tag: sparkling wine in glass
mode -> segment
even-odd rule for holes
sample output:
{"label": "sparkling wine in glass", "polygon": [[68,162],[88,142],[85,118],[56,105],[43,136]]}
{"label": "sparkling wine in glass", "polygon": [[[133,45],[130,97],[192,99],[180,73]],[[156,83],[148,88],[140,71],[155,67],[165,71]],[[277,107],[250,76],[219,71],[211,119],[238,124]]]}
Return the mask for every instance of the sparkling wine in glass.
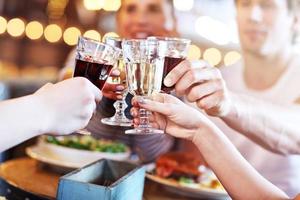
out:
{"label": "sparkling wine in glass", "polygon": [[[130,93],[135,96],[139,96],[145,98],[150,98],[153,93],[160,92],[161,88],[163,71],[164,59],[164,51],[163,46],[160,41],[154,41],[131,39],[133,40],[124,40],[122,44],[123,56],[125,64],[128,87]],[[165,133],[161,130],[159,130],[152,127],[149,122],[149,112],[144,109],[140,109],[139,112],[140,125],[136,128],[125,131],[126,134],[160,134]]]}

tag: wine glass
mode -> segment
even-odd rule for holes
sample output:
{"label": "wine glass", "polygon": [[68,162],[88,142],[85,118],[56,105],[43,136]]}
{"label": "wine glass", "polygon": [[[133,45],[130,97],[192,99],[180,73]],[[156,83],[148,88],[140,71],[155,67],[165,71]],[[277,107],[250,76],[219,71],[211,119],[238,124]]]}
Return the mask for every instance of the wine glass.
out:
{"label": "wine glass", "polygon": [[[164,62],[163,79],[167,76],[167,75],[174,67],[187,58],[188,51],[191,41],[188,39],[179,38],[165,37],[156,37],[152,36],[147,38],[147,40],[154,40],[165,41],[165,45],[166,45]],[[162,80],[162,84],[161,89],[166,93],[170,93],[174,88],[174,86],[170,87],[165,86]]]}
{"label": "wine glass", "polygon": [[[123,92],[119,94],[122,95],[122,100],[117,100],[113,105],[115,109],[115,115],[109,118],[103,118],[101,121],[103,124],[115,126],[121,126],[128,127],[132,126],[132,120],[128,119],[125,115],[125,110],[127,106],[126,102],[125,100],[128,93],[127,87]],[[124,63],[122,58],[122,54],[121,53],[115,66],[120,72],[121,73],[119,77],[112,77],[111,79],[111,83],[116,84],[121,84],[126,87],[126,76]],[[105,43],[110,45],[121,49],[122,43],[122,39],[117,37],[107,37],[106,36]]]}
{"label": "wine glass", "polygon": [[[73,77],[85,77],[101,90],[102,90],[109,75],[112,69],[114,64],[118,61],[119,55],[121,54],[121,50],[107,44],[102,43],[98,41],[86,38],[81,36],[79,38],[76,50],[75,67]],[[86,129],[78,130],[78,133],[85,134],[91,134]]]}
{"label": "wine glass", "polygon": [[[125,64],[126,73],[128,88],[129,91],[132,95],[137,96],[144,98],[150,98],[150,96],[156,92],[160,92],[161,88],[163,71],[164,59],[164,46],[161,41],[155,40],[150,41],[146,40],[131,39],[129,40],[124,40],[122,43],[123,56]],[[139,116],[140,122],[138,127],[134,129],[126,130],[125,133],[128,134],[160,134],[165,133],[161,130],[159,130],[152,127],[149,122],[149,112],[144,109],[139,109]]]}

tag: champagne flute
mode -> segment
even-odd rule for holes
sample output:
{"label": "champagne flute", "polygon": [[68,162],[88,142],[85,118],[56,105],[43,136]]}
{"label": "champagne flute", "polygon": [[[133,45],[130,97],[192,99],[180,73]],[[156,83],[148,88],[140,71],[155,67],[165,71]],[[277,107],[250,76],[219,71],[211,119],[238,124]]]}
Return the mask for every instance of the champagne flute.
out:
{"label": "champagne flute", "polygon": [[[132,40],[124,40],[122,44],[123,56],[125,64],[128,89],[131,94],[135,96],[139,96],[143,98],[150,98],[150,96],[156,92],[160,92],[162,81],[164,58],[164,46],[161,41],[155,40],[150,41],[146,40],[130,39]],[[140,123],[138,127],[134,129],[126,130],[125,133],[128,134],[160,134],[165,133],[161,130],[159,130],[152,127],[149,122],[149,112],[144,109],[139,110]]]}
{"label": "champagne flute", "polygon": [[[128,119],[125,115],[125,110],[127,106],[126,101],[126,97],[128,93],[127,87],[121,94],[123,98],[121,99],[123,100],[118,100],[113,104],[115,109],[115,115],[109,118],[103,118],[101,121],[103,124],[115,126],[121,126],[128,127],[132,126],[132,120]],[[121,84],[125,86],[126,86],[126,76],[124,63],[122,58],[122,54],[120,54],[120,56],[117,62],[115,67],[121,72],[120,76],[116,78],[115,77],[111,78],[111,82],[117,84]],[[105,43],[110,45],[121,49],[122,43],[122,42],[121,38],[115,37],[108,37],[105,39]]]}
{"label": "champagne flute", "polygon": [[[76,50],[76,62],[73,77],[78,77],[78,76],[87,78],[90,81],[97,87],[102,90],[109,75],[114,65],[117,61],[121,53],[120,49],[113,47],[107,44],[102,43],[98,41],[86,38],[81,36],[79,38]],[[86,129],[78,130],[78,133],[85,134],[91,134]]]}
{"label": "champagne flute", "polygon": [[[147,40],[154,40],[165,41],[165,45],[166,45],[164,62],[163,79],[167,76],[167,74],[181,62],[187,58],[188,51],[191,41],[188,39],[179,38],[165,37],[156,37],[152,36],[147,38]],[[170,93],[174,88],[174,86],[170,87],[165,86],[162,80],[162,84],[161,89],[166,93]]]}

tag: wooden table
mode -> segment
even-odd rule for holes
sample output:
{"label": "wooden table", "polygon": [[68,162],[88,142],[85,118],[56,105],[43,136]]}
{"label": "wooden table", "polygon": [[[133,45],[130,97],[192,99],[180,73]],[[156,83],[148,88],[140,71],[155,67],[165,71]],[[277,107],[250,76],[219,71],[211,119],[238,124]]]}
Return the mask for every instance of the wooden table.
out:
{"label": "wooden table", "polygon": [[[1,178],[10,184],[24,191],[35,194],[39,196],[47,197],[49,199],[55,199],[58,185],[59,179],[62,174],[59,174],[50,170],[39,162],[33,159],[29,158],[20,158],[22,159],[17,159],[6,162],[0,165],[0,174]],[[171,193],[165,190],[162,186],[155,183],[151,181],[146,180],[145,184],[144,193],[144,200],[193,200],[193,198],[180,196],[181,195]]]}

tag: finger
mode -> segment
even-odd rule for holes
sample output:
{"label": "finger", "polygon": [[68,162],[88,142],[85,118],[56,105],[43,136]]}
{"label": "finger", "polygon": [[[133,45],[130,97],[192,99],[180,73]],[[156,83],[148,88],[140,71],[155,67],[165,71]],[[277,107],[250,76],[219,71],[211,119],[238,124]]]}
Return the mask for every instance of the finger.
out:
{"label": "finger", "polygon": [[139,115],[139,108],[137,107],[133,107],[130,109],[130,113],[132,117],[137,118]]}
{"label": "finger", "polygon": [[131,100],[131,103],[133,107],[139,107],[139,103],[138,102],[137,97],[133,97]]}
{"label": "finger", "polygon": [[171,70],[165,78],[164,80],[164,84],[168,87],[170,87],[177,83],[177,82],[191,67],[191,65],[189,61],[185,60],[180,63],[172,70]]}
{"label": "finger", "polygon": [[121,73],[119,69],[112,69],[110,74],[108,74],[112,77],[116,77],[120,76]]}
{"label": "finger", "polygon": [[188,101],[193,102],[194,102],[204,97],[212,94],[222,89],[222,84],[220,80],[212,80],[207,82],[206,82],[193,86],[192,87],[187,93],[187,95],[186,97]]}
{"label": "finger", "polygon": [[117,93],[111,92],[103,92],[103,96],[104,96],[109,99],[118,100],[122,100],[123,98],[123,96]]}
{"label": "finger", "polygon": [[168,94],[162,93],[157,93],[152,95],[152,100],[155,101],[163,103],[167,103],[180,104],[182,103],[178,98]]}
{"label": "finger", "polygon": [[185,75],[181,77],[181,78],[176,84],[175,88],[176,94],[180,95],[184,95],[187,89],[193,85],[194,84],[202,83],[207,81],[220,79],[221,77],[220,73],[218,69],[209,67],[210,68],[197,68],[189,70]]}
{"label": "finger", "polygon": [[103,88],[102,91],[106,91],[109,92],[107,91],[117,92],[121,92],[126,88],[121,84],[115,84],[105,83]]}
{"label": "finger", "polygon": [[219,107],[220,103],[222,99],[223,93],[223,91],[218,91],[197,101],[197,106],[202,109],[207,110],[217,107]]}
{"label": "finger", "polygon": [[102,93],[95,85],[90,82],[87,83],[89,83],[89,87],[90,87],[94,96],[96,102],[100,102],[102,98],[103,94]]}
{"label": "finger", "polygon": [[154,112],[160,113],[167,116],[172,114],[171,113],[174,111],[171,109],[171,105],[173,104],[167,103],[160,103],[162,102],[153,101],[148,99],[144,99],[140,98],[138,100],[140,107],[141,107],[149,111]]}

